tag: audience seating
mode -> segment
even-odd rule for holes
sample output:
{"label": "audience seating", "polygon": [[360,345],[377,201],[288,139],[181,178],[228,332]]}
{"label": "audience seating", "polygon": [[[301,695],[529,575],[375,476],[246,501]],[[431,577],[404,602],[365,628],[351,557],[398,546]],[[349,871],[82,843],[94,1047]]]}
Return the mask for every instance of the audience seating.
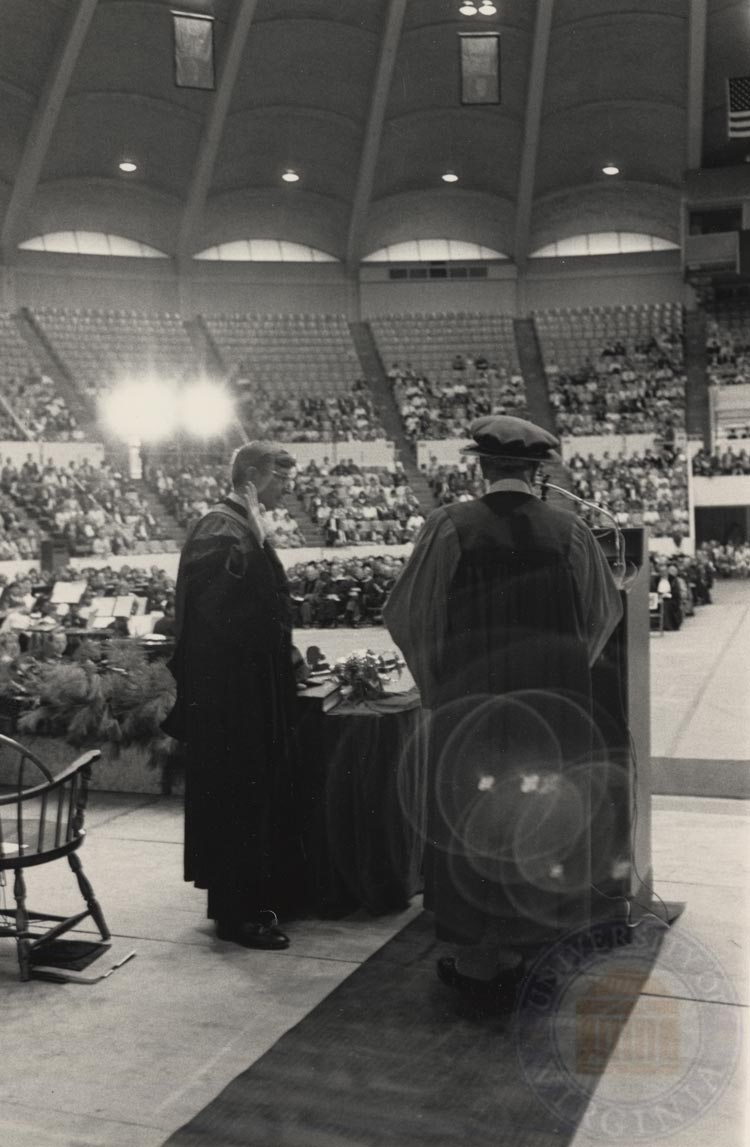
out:
{"label": "audience seating", "polygon": [[371,320],[371,326],[403,421],[405,434],[413,440],[465,437],[468,425],[477,416],[488,413],[509,413],[523,418],[527,413],[524,385],[517,358],[512,318],[504,315],[451,313],[377,317]]}
{"label": "audience seating", "polygon": [[539,311],[534,315],[558,431],[564,435],[648,433],[670,434],[685,426],[685,378],[682,342],[682,307],[676,303]]}
{"label": "audience seating", "polygon": [[[614,513],[620,526],[648,526],[652,537],[687,536],[690,532],[687,462],[685,454],[665,447],[662,451],[648,450],[642,455],[610,457],[606,452],[601,458],[574,456],[566,461],[572,477],[574,492],[583,498],[605,506]],[[590,525],[601,526],[601,517],[586,509],[581,512]]]}
{"label": "audience seating", "polygon": [[406,475],[401,466],[361,468],[353,463],[343,462],[330,468],[322,467],[312,463],[298,473],[295,482],[296,494],[306,511],[325,532],[327,546],[343,546],[380,542],[386,545],[401,544],[413,540],[424,521],[417,499],[408,485]]}
{"label": "audience seating", "polygon": [[744,475],[750,474],[750,450],[746,448],[735,450],[730,443],[725,443],[722,448],[718,448],[712,452],[702,447],[692,458],[692,471],[693,475],[701,477]]}
{"label": "audience seating", "polygon": [[[147,484],[182,528],[186,529],[200,517],[208,511],[209,507],[230,492],[226,461],[217,462],[195,461],[171,461],[162,459],[146,465],[144,476]],[[283,506],[273,511],[262,511],[261,516],[268,533],[275,545],[283,548],[298,547],[306,543],[298,524],[287,508]]]}
{"label": "audience seating", "polygon": [[119,381],[131,381],[155,376],[177,381],[194,377],[196,373],[196,356],[181,317],[177,314],[120,310],[106,311],[101,310],[48,308],[37,311],[36,316],[40,325],[63,362],[82,390],[92,397],[108,390]]}
{"label": "audience seating", "polygon": [[277,386],[245,386],[238,392],[238,413],[245,429],[251,438],[267,438],[288,442],[333,442],[384,439],[386,433],[365,383],[357,382],[346,391],[323,394],[313,393],[290,393]]}
{"label": "audience seating", "polygon": [[490,367],[494,366],[501,378],[520,375],[513,328],[513,318],[507,314],[445,313],[376,316],[369,321],[386,370],[395,362],[418,374],[427,375],[433,383],[448,383],[454,378],[453,364],[459,355],[464,361],[465,369],[471,373],[477,356],[486,358]]}
{"label": "audience seating", "polygon": [[360,365],[345,316],[292,314],[263,315],[241,314],[205,315],[206,325],[231,376],[239,387],[270,387],[275,395],[324,394],[349,393],[353,381],[360,375]]}
{"label": "audience seating", "polygon": [[708,373],[711,384],[723,386],[750,382],[750,292],[735,298],[714,302],[708,311],[706,350],[708,355]]}

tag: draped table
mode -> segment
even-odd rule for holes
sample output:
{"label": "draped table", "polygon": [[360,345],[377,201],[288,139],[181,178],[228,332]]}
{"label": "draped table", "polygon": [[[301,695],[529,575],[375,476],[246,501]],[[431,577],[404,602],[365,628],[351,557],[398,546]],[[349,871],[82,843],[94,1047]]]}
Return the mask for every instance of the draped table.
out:
{"label": "draped table", "polygon": [[408,692],[362,702],[344,701],[325,714],[314,702],[300,699],[299,720],[301,752],[299,794],[312,909],[321,915],[337,918],[362,906],[374,915],[402,909],[422,886],[422,856],[424,839],[427,739],[425,718],[416,688]]}

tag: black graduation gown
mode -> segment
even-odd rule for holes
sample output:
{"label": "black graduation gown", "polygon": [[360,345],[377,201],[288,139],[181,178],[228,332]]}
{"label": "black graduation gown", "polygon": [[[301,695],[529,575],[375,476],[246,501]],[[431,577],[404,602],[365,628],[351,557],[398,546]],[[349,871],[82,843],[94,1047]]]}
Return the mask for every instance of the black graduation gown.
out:
{"label": "black graduation gown", "polygon": [[294,729],[296,692],[291,659],[291,611],[286,574],[270,543],[261,544],[249,527],[245,509],[228,500],[213,507],[191,530],[182,552],[176,588],[176,648],[170,667],[177,681],[177,703],[164,724],[165,731],[186,743],[184,878],[209,891],[208,915],[216,918],[249,918],[261,909],[287,910],[302,899],[301,855],[295,812],[294,779],[296,754]]}
{"label": "black graduation gown", "polygon": [[[395,587],[385,611],[386,624],[402,648],[431,711],[429,800],[425,866],[425,906],[434,910],[440,937],[477,944],[491,929],[511,946],[536,945],[586,919],[595,865],[590,827],[601,802],[592,787],[592,759],[605,753],[593,716],[590,663],[619,619],[621,608],[615,585],[592,536],[574,517],[522,493],[509,491],[444,508],[432,515],[421,546]],[[583,600],[582,585],[590,586],[589,601]]]}

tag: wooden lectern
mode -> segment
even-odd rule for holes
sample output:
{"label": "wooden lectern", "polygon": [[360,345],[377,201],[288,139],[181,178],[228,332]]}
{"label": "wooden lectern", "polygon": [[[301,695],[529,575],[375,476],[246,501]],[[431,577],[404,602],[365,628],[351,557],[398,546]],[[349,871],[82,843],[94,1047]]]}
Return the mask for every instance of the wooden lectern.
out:
{"label": "wooden lectern", "polygon": [[[647,531],[642,528],[626,528],[622,530],[629,573],[626,590],[622,592],[623,617],[593,669],[592,680],[595,712],[607,752],[604,783],[594,775],[592,789],[592,921],[621,918],[635,921],[646,912],[653,912],[669,924],[679,913],[679,908],[654,899],[651,842],[650,666],[650,630],[649,607],[650,574]],[[616,542],[613,529],[594,531],[610,562],[616,558]]]}

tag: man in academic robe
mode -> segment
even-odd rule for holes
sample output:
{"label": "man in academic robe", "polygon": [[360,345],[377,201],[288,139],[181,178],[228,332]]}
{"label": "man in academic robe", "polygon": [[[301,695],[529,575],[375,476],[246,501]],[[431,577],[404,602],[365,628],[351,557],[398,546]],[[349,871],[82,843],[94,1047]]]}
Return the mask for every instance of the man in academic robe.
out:
{"label": "man in academic robe", "polygon": [[384,609],[385,623],[404,656],[431,714],[424,905],[435,913],[438,937],[458,943],[457,955],[438,961],[439,978],[455,987],[497,986],[521,977],[528,953],[585,920],[592,879],[590,833],[590,764],[597,740],[592,711],[591,669],[622,615],[621,595],[592,531],[575,515],[537,499],[531,488],[540,463],[558,459],[556,438],[536,425],[510,416],[485,416],[472,423],[473,443],[465,452],[479,460],[490,490],[482,497],[439,507],[430,514]]}
{"label": "man in academic robe", "polygon": [[259,508],[274,509],[283,497],[294,461],[286,451],[267,442],[250,442],[235,452],[231,467],[231,493],[207,512],[191,529],[181,555],[176,588],[175,623],[176,648],[170,666],[177,683],[176,705],[163,726],[166,732],[187,744],[184,877],[208,892],[208,916],[216,921],[217,936],[250,948],[277,949],[289,946],[288,937],[279,929],[277,913],[292,910],[302,897],[302,858],[295,814],[295,680],[292,663],[291,608],[287,580],[281,564],[264,531]]}

